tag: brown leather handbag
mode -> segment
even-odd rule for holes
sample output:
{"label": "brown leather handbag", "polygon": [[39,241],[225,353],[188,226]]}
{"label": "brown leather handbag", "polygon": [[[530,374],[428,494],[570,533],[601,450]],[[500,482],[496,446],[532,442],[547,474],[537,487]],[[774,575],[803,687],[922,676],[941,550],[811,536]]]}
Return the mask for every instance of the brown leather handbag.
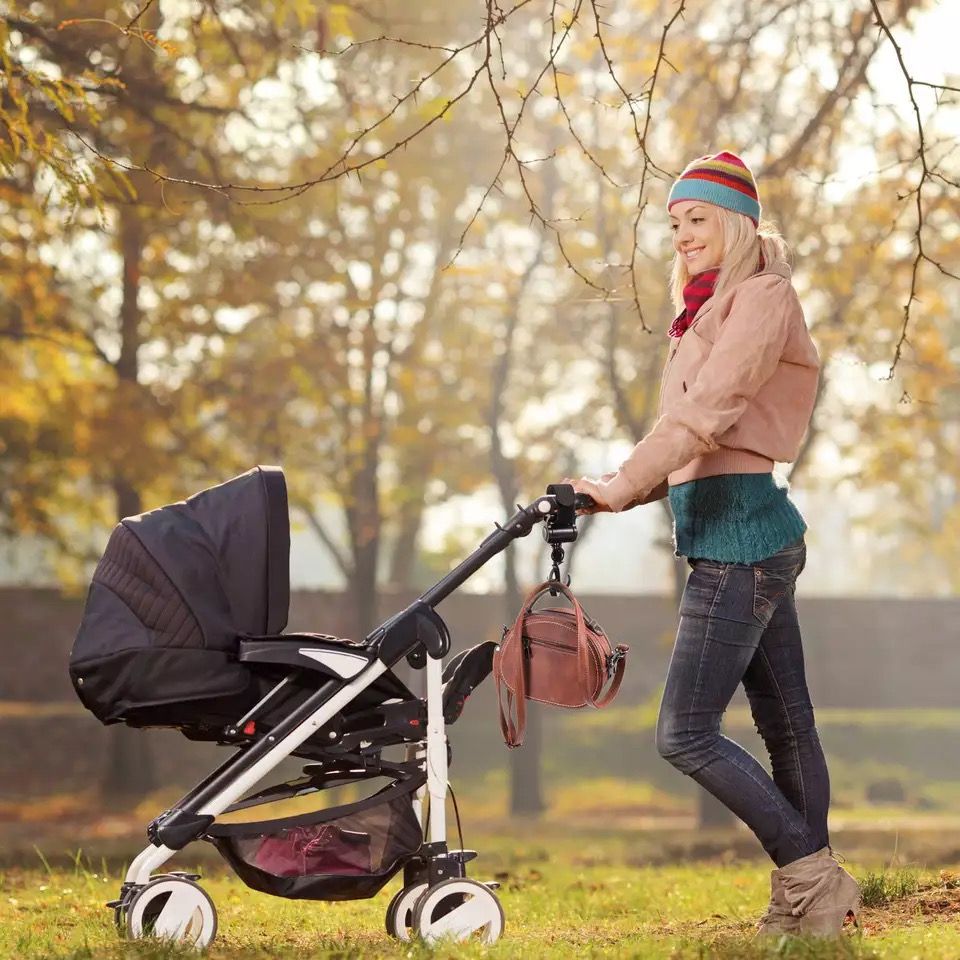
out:
{"label": "brown leather handbag", "polygon": [[[526,699],[568,708],[603,707],[611,703],[621,686],[628,647],[622,644],[612,647],[602,628],[587,615],[571,591],[559,581],[548,580],[531,591],[513,625],[504,629],[503,637],[492,661],[497,690],[501,729],[507,745],[512,748],[523,744],[526,718]],[[562,592],[573,605],[573,609],[549,607],[533,613],[534,603],[550,591]],[[605,694],[600,694],[609,679],[611,684]]]}

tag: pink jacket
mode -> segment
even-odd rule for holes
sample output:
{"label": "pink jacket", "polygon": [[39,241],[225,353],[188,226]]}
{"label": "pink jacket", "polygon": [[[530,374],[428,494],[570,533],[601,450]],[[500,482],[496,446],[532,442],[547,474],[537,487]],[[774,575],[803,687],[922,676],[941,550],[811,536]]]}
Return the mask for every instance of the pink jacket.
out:
{"label": "pink jacket", "polygon": [[791,462],[797,456],[813,410],[818,384],[819,356],[808,331],[787,263],[775,262],[764,270],[705,302],[683,337],[672,343],[662,376],[658,420],[615,473],[605,475],[598,486],[604,501],[616,512],[664,497],[668,487],[695,479],[729,473],[759,473],[772,471],[774,462]]}

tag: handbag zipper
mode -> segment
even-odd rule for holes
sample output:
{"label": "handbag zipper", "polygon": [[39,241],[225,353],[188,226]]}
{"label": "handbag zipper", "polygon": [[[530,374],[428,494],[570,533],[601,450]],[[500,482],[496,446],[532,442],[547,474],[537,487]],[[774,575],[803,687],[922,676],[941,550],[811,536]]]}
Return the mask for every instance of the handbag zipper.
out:
{"label": "handbag zipper", "polygon": [[[536,644],[557,649],[568,655],[579,656],[579,647],[571,647],[554,641],[543,639],[531,639],[524,635],[522,639],[522,650],[525,658],[529,659],[531,655],[531,645]],[[609,658],[594,649],[590,649],[588,644],[588,653],[592,653],[593,657],[598,669],[602,673],[609,669]]]}
{"label": "handbag zipper", "polygon": [[534,644],[552,647],[563,651],[572,654],[577,654],[577,647],[573,647],[551,640],[535,638],[533,639],[524,636],[524,646],[528,656],[530,651],[530,646]]}

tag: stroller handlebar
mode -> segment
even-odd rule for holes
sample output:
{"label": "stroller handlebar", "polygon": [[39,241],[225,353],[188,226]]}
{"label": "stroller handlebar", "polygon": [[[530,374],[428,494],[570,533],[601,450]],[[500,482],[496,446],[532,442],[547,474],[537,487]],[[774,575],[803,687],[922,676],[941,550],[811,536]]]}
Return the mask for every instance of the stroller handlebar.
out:
{"label": "stroller handlebar", "polygon": [[588,495],[575,493],[572,484],[559,483],[548,485],[547,492],[525,507],[518,503],[516,512],[505,524],[495,523],[496,529],[480,544],[478,548],[440,581],[423,593],[417,602],[432,606],[440,602],[493,557],[502,551],[514,540],[528,535],[537,523],[545,522],[543,533],[545,541],[554,545],[577,540],[576,509],[590,505],[593,501]]}
{"label": "stroller handlebar", "polygon": [[[551,546],[555,566],[563,558],[562,544],[576,541],[578,534],[576,525],[577,509],[591,506],[593,501],[587,494],[576,494],[572,484],[548,484],[547,493],[526,506],[517,505],[517,511],[505,524],[495,523],[496,529],[488,535],[476,549],[438,582],[421,594],[411,605],[383,624],[367,637],[367,642],[382,643],[391,629],[397,629],[399,624],[406,622],[417,623],[417,616],[429,616],[434,607],[456,590],[465,581],[515,540],[528,535],[537,523],[544,523],[543,537]],[[423,642],[430,656],[438,660],[448,652],[450,639],[441,619],[442,630],[426,631],[430,635]],[[386,662],[391,663],[388,652]]]}
{"label": "stroller handlebar", "polygon": [[547,487],[547,495],[553,495],[559,508],[571,508],[575,510],[591,508],[595,505],[594,498],[588,494],[576,492],[571,484],[563,483],[559,484],[552,484]]}

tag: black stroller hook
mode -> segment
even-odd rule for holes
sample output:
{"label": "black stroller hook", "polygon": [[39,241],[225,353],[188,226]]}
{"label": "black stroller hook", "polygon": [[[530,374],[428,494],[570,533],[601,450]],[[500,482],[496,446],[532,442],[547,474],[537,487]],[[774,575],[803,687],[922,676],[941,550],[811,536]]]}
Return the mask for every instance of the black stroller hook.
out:
{"label": "black stroller hook", "polygon": [[[562,580],[560,569],[565,557],[563,544],[573,542],[577,539],[578,533],[576,525],[575,492],[572,484],[550,484],[547,488],[547,495],[553,497],[555,507],[543,530],[544,539],[552,546],[551,555],[552,566],[549,576],[551,582],[569,586],[571,582],[569,573]],[[548,591],[553,596],[559,596],[560,590],[552,588]]]}
{"label": "black stroller hook", "polygon": [[[552,565],[548,580],[558,583],[562,582],[565,586],[569,587],[571,582],[571,578],[568,572],[565,578],[561,579],[560,566],[565,558],[564,549],[560,543],[557,543],[552,546],[551,557]],[[550,595],[555,597],[559,595],[560,591],[550,587],[549,591]]]}

